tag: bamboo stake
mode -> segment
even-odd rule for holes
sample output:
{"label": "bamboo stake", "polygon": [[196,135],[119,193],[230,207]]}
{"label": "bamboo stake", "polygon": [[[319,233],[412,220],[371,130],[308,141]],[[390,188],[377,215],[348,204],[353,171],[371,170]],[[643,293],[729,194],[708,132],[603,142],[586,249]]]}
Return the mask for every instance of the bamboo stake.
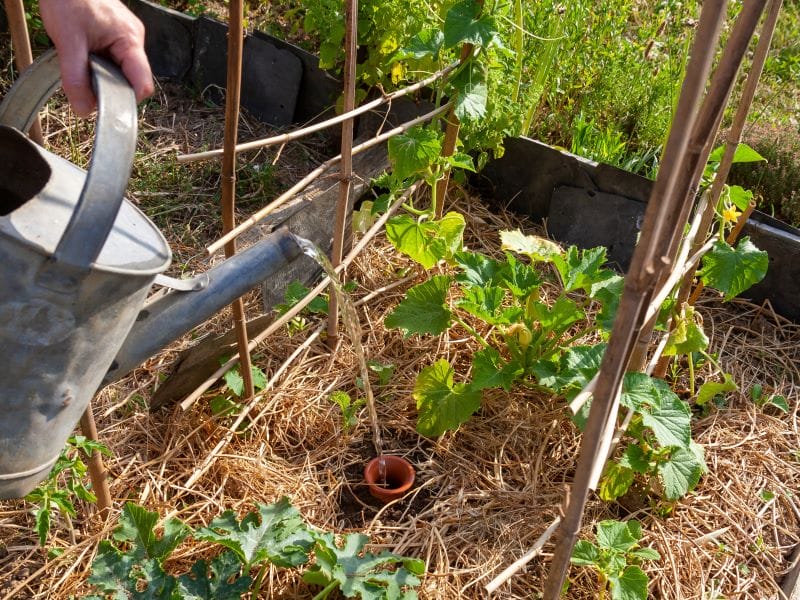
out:
{"label": "bamboo stake", "polygon": [[[675,222],[684,223],[688,220],[705,166],[712,149],[715,135],[719,127],[745,53],[750,43],[767,0],[753,0],[744,5],[737,19],[709,86],[709,90],[703,102],[692,131],[687,151],[674,192],[685,196],[680,212],[674,216]],[[632,361],[633,369],[641,371],[647,361],[647,351],[655,322],[653,320],[643,325]],[[659,249],[658,258],[667,266],[673,263],[683,236],[683,229],[674,228],[669,238],[664,238],[664,245]],[[669,274],[669,270],[662,270],[661,279],[665,279]]]}
{"label": "bamboo stake", "polygon": [[[25,15],[23,0],[5,0],[4,3],[9,25],[14,52],[15,62],[18,70],[21,74],[33,61],[29,35]],[[40,122],[37,116],[30,128],[29,134],[31,139],[39,145],[43,145],[43,136]]]}
{"label": "bamboo stake", "polygon": [[[110,513],[112,502],[108,480],[108,473],[104,465],[102,457],[99,451],[94,450],[88,460],[88,470],[94,493],[97,499],[97,505],[101,518],[105,521]],[[94,418],[90,401],[80,420],[80,424],[81,430],[84,436],[93,441],[99,441],[99,437]]]}
{"label": "bamboo stake", "polygon": [[[390,104],[394,100],[415,92],[444,77],[454,70],[460,64],[456,62],[434,73],[428,77],[416,83],[388,94],[364,104],[353,110],[309,126],[287,133],[237,144],[236,148],[237,152],[242,152],[275,145],[283,144],[300,139],[309,135],[352,119],[384,104]],[[178,155],[176,159],[178,163],[188,163],[221,157],[223,153],[222,148],[198,153]]]}
{"label": "bamboo stake", "polygon": [[[318,167],[272,202],[242,222],[238,226],[215,242],[207,247],[206,252],[211,256],[230,241],[248,230],[295,196],[328,169],[338,164],[341,159],[341,155],[337,155]],[[352,150],[352,155],[357,155],[421,123],[429,121],[447,110],[451,106],[447,104],[426,114],[406,122],[405,123],[356,146]]]}
{"label": "bamboo stake", "polygon": [[[243,0],[231,0],[229,7],[228,48],[224,145],[221,184],[223,231],[230,232],[235,226],[236,143],[238,131],[242,63],[243,36]],[[244,385],[244,394],[247,399],[254,395],[254,389],[243,299],[237,298],[231,305],[235,330],[237,335],[237,343],[242,365],[240,370]],[[236,254],[236,241],[232,240],[225,244],[225,257],[229,258]]]}
{"label": "bamboo stake", "polygon": [[[759,39],[750,68],[726,143],[725,150],[713,182],[710,194],[711,200],[703,215],[699,235],[695,240],[694,247],[699,246],[708,234],[713,222],[714,214],[729,174],[736,151],[739,145],[746,122],[768,54],[783,0],[770,0],[767,15],[760,32]],[[679,305],[687,301],[695,273],[691,272],[684,280],[678,298]]]}
{"label": "bamboo stake", "polygon": [[[352,118],[343,122],[341,132],[341,152],[339,197],[336,208],[333,242],[331,252],[331,264],[335,269],[341,262],[344,249],[351,237],[348,233],[348,226],[351,222],[350,214],[352,210],[352,158],[354,124]],[[345,56],[343,108],[345,112],[351,112],[355,109],[356,53],[358,0],[347,0],[345,4]],[[335,349],[338,341],[338,326],[339,312],[338,299],[332,282],[329,297],[329,308],[326,343],[330,349]]]}
{"label": "bamboo stake", "polygon": [[[337,273],[347,268],[366,246],[382,229],[385,223],[411,195],[417,188],[419,184],[417,183],[408,188],[395,202],[373,225],[365,234],[336,269]],[[326,277],[293,307],[252,340],[249,345],[250,351],[258,345],[300,313],[307,305],[330,285],[330,279]],[[238,362],[238,357],[234,356],[230,359],[216,371],[191,394],[181,402],[180,406],[183,411],[187,410],[221,377]]]}
{"label": "bamboo stake", "polygon": [[671,131],[664,152],[664,159],[647,208],[640,241],[635,250],[611,336],[602,362],[587,426],[582,439],[577,470],[566,504],[565,516],[560,529],[561,533],[547,579],[544,596],[547,600],[558,600],[568,571],[571,552],[578,535],[599,448],[605,433],[616,418],[613,400],[630,360],[652,289],[666,266],[663,259],[673,231],[682,225],[675,219],[681,211],[682,195],[673,193],[697,114],[697,108],[710,69],[715,47],[724,18],[727,0],[709,0],[703,4],[698,28]]}

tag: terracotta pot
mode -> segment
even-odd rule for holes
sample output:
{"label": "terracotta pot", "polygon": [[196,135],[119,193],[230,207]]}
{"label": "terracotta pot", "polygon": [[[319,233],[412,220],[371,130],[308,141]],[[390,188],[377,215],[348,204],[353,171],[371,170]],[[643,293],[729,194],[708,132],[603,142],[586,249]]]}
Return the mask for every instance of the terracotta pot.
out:
{"label": "terracotta pot", "polygon": [[[392,455],[382,455],[371,460],[364,469],[364,475],[371,495],[382,502],[387,503],[404,495],[413,485],[415,478],[415,472],[413,467],[408,461],[401,457]],[[383,461],[383,468],[380,467]]]}

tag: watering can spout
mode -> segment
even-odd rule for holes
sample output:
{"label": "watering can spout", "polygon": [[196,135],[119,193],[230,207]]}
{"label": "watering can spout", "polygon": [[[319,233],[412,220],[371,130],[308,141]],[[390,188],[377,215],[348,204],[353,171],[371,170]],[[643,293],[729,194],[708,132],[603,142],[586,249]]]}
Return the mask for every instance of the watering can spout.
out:
{"label": "watering can spout", "polygon": [[103,386],[116,381],[179,337],[205,321],[215,313],[264,281],[300,255],[301,251],[294,235],[284,228],[280,228],[253,246],[214,267],[203,275],[203,285],[189,286],[200,289],[181,290],[175,289],[146,303],[139,313],[133,326],[105,376]]}

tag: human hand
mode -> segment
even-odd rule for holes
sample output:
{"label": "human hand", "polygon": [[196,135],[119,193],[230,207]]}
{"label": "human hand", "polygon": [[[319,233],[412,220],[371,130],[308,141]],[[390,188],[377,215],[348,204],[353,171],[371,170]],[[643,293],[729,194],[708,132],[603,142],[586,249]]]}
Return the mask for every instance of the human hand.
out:
{"label": "human hand", "polygon": [[151,70],[144,49],[144,26],[119,0],[39,0],[40,12],[43,23],[58,51],[62,78],[62,87],[74,111],[81,116],[89,116],[96,106],[96,99],[91,86],[88,57],[91,51],[106,56],[118,64],[135,91],[137,102],[149,96],[154,92]]}

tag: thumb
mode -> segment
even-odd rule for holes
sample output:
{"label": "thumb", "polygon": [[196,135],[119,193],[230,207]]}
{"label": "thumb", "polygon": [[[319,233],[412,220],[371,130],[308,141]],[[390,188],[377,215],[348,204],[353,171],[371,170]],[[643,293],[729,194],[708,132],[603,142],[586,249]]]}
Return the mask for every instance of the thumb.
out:
{"label": "thumb", "polygon": [[87,48],[81,44],[71,45],[62,44],[58,49],[63,89],[75,113],[84,117],[89,116],[93,111],[96,105],[96,99],[90,83],[90,75]]}

